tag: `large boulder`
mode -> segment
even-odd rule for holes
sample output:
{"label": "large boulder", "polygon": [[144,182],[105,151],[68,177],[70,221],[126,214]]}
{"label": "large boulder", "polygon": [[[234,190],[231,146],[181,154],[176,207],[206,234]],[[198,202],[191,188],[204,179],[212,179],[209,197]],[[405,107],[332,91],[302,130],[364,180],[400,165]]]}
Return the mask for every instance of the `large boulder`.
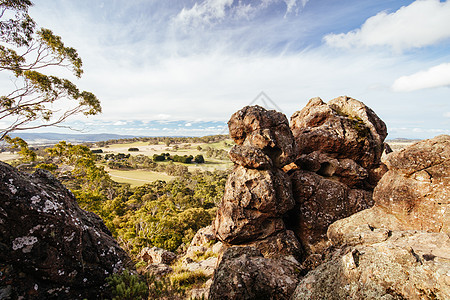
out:
{"label": "large boulder", "polygon": [[375,186],[387,169],[385,165],[380,161],[384,148],[384,140],[387,134],[386,127],[383,121],[368,107],[359,101],[345,96],[330,100],[327,104],[319,98],[312,98],[304,109],[293,114],[291,118],[291,129],[297,144],[298,152],[294,166],[289,166],[288,172],[292,181],[293,196],[297,204],[288,217],[288,224],[295,232],[305,247],[308,253],[320,253],[328,244],[326,233],[329,225],[338,220],[349,216],[373,205],[372,193]]}
{"label": "large boulder", "polygon": [[380,160],[384,147],[384,140],[387,135],[387,129],[385,123],[368,107],[359,101],[345,96],[342,96],[325,103],[319,98],[312,98],[304,109],[293,114],[291,118],[291,130],[297,142],[298,150],[298,154],[307,154],[319,150],[323,153],[327,153],[334,158],[348,158],[353,160],[366,169],[379,165]]}
{"label": "large boulder", "polygon": [[380,181],[374,192],[375,205],[371,208],[359,212],[349,217],[338,221],[329,226],[328,237],[334,248],[339,249],[332,258],[308,274],[297,287],[294,299],[338,298],[371,299],[450,299],[450,217],[449,213],[450,193],[450,136],[444,135],[416,143],[399,151],[387,155],[386,160],[389,170]]}
{"label": "large boulder", "polygon": [[389,169],[375,188],[373,197],[376,205],[393,215],[404,223],[409,225],[410,229],[424,230],[434,232],[444,232],[450,234],[450,135],[442,135],[431,139],[418,142],[397,152],[389,154],[386,158],[386,163]]}
{"label": "large boulder", "polygon": [[215,220],[215,224],[216,234],[219,239],[228,243],[237,244],[256,239],[264,238],[284,229],[284,224],[281,219],[282,215],[294,206],[291,189],[291,183],[288,176],[279,169],[265,170],[248,169],[238,165],[229,176],[228,180],[225,187],[225,192]]}
{"label": "large boulder", "polygon": [[338,181],[325,178],[313,172],[300,170],[296,170],[291,176],[293,187],[293,193],[297,202],[296,206],[289,214],[287,223],[295,232],[297,236],[302,242],[304,246],[309,253],[319,252],[326,246],[328,226],[337,220],[345,218],[357,212],[373,206],[372,193],[365,190],[355,189],[351,189],[346,185]]}
{"label": "large boulder", "polygon": [[443,233],[429,233],[421,231],[395,231],[387,233],[368,226],[359,230],[360,239],[344,238],[352,241],[352,245],[338,250],[333,257],[306,275],[301,281],[291,299],[433,299],[450,299],[450,239],[448,235]]}
{"label": "large boulder", "polygon": [[218,299],[256,299],[260,300],[267,299],[289,299],[295,288],[299,280],[298,265],[287,260],[281,260],[266,258],[256,248],[250,247],[231,247],[225,252],[221,261],[215,272],[209,295],[209,299],[213,300]]}
{"label": "large boulder", "polygon": [[238,145],[250,146],[261,150],[271,159],[274,166],[281,167],[292,162],[296,155],[296,150],[293,136],[289,127],[289,123],[285,115],[274,110],[267,110],[262,107],[257,106],[247,106],[232,115],[228,123],[230,136]]}
{"label": "large boulder", "polygon": [[1,272],[0,293],[2,299],[54,299],[93,299],[109,296],[105,284],[105,277],[120,271],[125,267],[131,267],[131,261],[127,254],[119,246],[103,222],[97,215],[83,210],[79,207],[73,194],[48,172],[39,169],[32,175],[20,172],[6,163],[0,162],[0,268]]}

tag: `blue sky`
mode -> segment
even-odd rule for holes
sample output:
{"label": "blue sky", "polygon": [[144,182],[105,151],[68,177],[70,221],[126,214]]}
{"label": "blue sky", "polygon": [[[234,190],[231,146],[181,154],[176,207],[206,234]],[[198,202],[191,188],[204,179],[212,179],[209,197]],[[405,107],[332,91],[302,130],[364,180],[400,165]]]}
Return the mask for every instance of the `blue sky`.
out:
{"label": "blue sky", "polygon": [[83,60],[85,73],[82,79],[75,80],[80,87],[95,93],[102,103],[103,114],[86,119],[81,116],[73,118],[68,124],[92,133],[104,132],[143,135],[203,135],[223,133],[230,115],[250,102],[263,90],[289,118],[296,111],[302,109],[310,98],[318,96],[327,101],[344,94],[362,101],[376,112],[387,124],[390,137],[426,138],[445,133],[450,134],[450,2],[434,0],[402,1],[366,0],[255,0],[251,1],[213,0],[153,0],[102,1],[94,0],[39,0],[29,12],[39,26],[49,28],[62,37],[66,44],[76,48]]}

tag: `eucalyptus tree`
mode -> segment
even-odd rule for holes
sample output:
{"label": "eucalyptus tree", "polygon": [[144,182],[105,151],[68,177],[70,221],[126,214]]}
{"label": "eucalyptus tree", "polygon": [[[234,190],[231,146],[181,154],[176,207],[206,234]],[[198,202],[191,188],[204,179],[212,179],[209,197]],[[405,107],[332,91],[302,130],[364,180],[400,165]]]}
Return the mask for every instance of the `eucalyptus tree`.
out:
{"label": "eucalyptus tree", "polygon": [[58,72],[55,68],[62,68],[70,70],[77,79],[83,74],[82,61],[77,52],[74,48],[65,46],[61,38],[48,29],[44,28],[37,28],[36,24],[28,13],[28,8],[34,4],[29,0],[0,0],[0,71],[9,73],[11,87],[8,92],[0,91],[0,141],[11,131],[23,130],[51,126],[57,126],[71,116],[75,114],[95,115],[101,112],[100,102],[94,94],[86,91],[80,91],[76,85],[67,79],[48,74]]}

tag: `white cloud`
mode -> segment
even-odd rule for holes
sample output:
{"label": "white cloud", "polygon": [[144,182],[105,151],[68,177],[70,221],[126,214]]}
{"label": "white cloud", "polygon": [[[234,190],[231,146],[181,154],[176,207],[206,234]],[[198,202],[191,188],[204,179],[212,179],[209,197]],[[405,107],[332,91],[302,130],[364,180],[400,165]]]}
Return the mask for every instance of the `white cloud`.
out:
{"label": "white cloud", "polygon": [[235,4],[233,0],[205,0],[203,1],[196,1],[191,8],[183,8],[179,14],[174,19],[174,24],[185,29],[188,27],[200,27],[213,24],[218,23],[227,18],[238,19],[249,19],[257,12],[268,8],[270,4],[283,3],[286,5],[286,15],[293,13],[297,14],[301,6],[304,7],[309,0],[265,0],[253,1],[247,4],[239,2]]}
{"label": "white cloud", "polygon": [[285,1],[287,7],[286,10],[286,15],[291,13],[295,13],[297,14],[299,9],[298,4],[298,2],[301,2],[301,6],[304,7],[309,0],[303,0],[299,1],[295,0],[284,0],[284,3]]}
{"label": "white cloud", "polygon": [[444,63],[437,66],[435,66],[425,71],[421,71],[411,75],[407,76],[403,76],[395,80],[392,86],[393,91],[412,91],[429,88],[433,88],[446,86],[450,86],[450,63]]}
{"label": "white cloud", "polygon": [[127,124],[127,122],[123,121],[118,121],[116,122],[112,125],[118,126],[122,126]]}
{"label": "white cloud", "polygon": [[446,118],[450,118],[450,111],[445,113],[442,115]]}
{"label": "white cloud", "polygon": [[325,35],[324,40],[327,44],[335,47],[346,48],[366,46],[389,46],[397,51],[401,51],[413,48],[418,48],[434,44],[446,39],[450,39],[450,1],[442,2],[438,0],[418,0],[407,6],[402,7],[394,13],[381,12],[370,18],[358,29],[346,33]]}
{"label": "white cloud", "polygon": [[226,9],[230,7],[233,3],[233,0],[206,0],[198,5],[197,1],[192,8],[188,9],[184,8],[177,16],[175,21],[183,25],[188,25],[197,26],[205,23],[206,24],[211,23],[214,21],[219,20],[224,18],[226,14]]}

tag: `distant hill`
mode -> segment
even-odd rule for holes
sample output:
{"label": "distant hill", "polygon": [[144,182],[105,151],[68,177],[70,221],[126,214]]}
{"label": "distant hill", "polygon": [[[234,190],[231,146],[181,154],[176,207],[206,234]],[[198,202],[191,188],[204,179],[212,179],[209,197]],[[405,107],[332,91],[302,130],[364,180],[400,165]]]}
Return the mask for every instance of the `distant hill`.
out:
{"label": "distant hill", "polygon": [[9,134],[12,137],[19,137],[25,140],[27,143],[37,145],[56,143],[63,140],[67,142],[74,143],[93,142],[104,141],[114,139],[123,139],[136,137],[131,135],[105,134],[107,133],[99,134],[71,134],[49,133],[39,133],[21,132]]}
{"label": "distant hill", "polygon": [[416,142],[421,141],[421,139],[417,139],[403,138],[396,138],[392,139],[386,139],[386,142],[389,143],[412,143]]}

